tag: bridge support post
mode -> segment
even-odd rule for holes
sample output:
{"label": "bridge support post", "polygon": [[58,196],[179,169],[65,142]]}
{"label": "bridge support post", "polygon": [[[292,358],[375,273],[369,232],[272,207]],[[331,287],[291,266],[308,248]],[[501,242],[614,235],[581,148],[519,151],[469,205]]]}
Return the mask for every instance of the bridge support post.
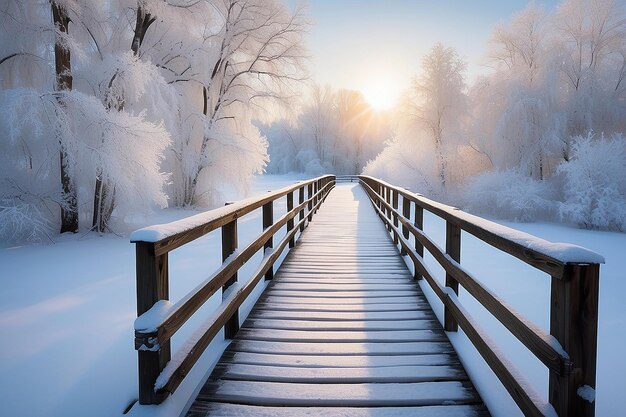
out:
{"label": "bridge support post", "polygon": [[580,394],[595,394],[596,371],[598,303],[599,281],[599,264],[567,264],[562,278],[552,276],[550,332],[569,355],[572,367],[563,371],[560,375],[555,372],[549,372],[549,400],[559,416],[578,417],[593,417],[595,413],[594,403],[583,398]]}
{"label": "bridge support post", "polygon": [[[398,228],[399,223],[397,215],[395,211],[397,211],[399,206],[399,204],[398,191],[394,190],[392,190],[392,206],[394,210],[391,211],[391,215],[393,218],[393,224],[396,229]],[[393,236],[394,244],[398,246],[399,240],[398,236],[399,232],[400,231],[396,231]]]}
{"label": "bridge support post", "polygon": [[[222,237],[222,261],[225,261],[236,249],[238,245],[237,221],[236,219],[221,227]],[[238,309],[236,309],[226,323],[224,327],[224,334],[226,339],[232,339],[239,329],[239,320]],[[229,287],[237,282],[237,272],[223,285],[222,290],[224,300],[224,293]]]}
{"label": "bridge support post", "polygon": [[[168,253],[156,255],[154,243],[136,242],[136,271],[137,293],[137,316],[141,315],[150,309],[158,300],[167,300],[169,296]],[[170,342],[168,341],[160,345],[157,351],[144,350],[138,349],[139,403],[144,405],[161,403],[165,397],[164,393],[157,395],[154,388],[159,375],[171,358]]]}
{"label": "bridge support post", "polygon": [[[305,198],[304,194],[305,190],[304,186],[299,188],[298,201],[300,206],[304,202]],[[299,213],[299,219],[301,222],[304,218],[304,208],[302,208]],[[304,230],[304,223],[303,221],[300,225],[300,232],[301,234]]]}
{"label": "bridge support post", "polygon": [[313,214],[312,212],[313,202],[312,198],[313,194],[313,184],[309,184],[307,188],[308,188],[308,200],[309,198],[308,207],[308,222],[311,222]]}
{"label": "bridge support post", "polygon": [[[460,262],[461,237],[461,229],[456,225],[448,221],[446,223],[446,253],[453,259],[458,262]],[[454,332],[458,331],[458,324],[448,307],[445,307],[444,312],[444,329],[447,331]],[[445,282],[446,286],[450,288],[458,295],[459,289],[459,283],[452,275],[446,272]]]}
{"label": "bridge support post", "polygon": [[[293,198],[293,192],[291,192],[287,194],[287,212],[290,213],[293,209],[294,205]],[[294,227],[294,220],[292,219],[287,221],[287,233],[289,233]],[[295,236],[289,240],[289,248],[293,248],[295,245]]]}
{"label": "bridge support post", "polygon": [[[416,203],[415,205],[414,222],[415,227],[423,231],[423,208]],[[417,253],[423,258],[424,254],[424,248],[417,238],[415,240],[415,248]],[[414,278],[419,281],[422,277],[418,270],[416,265],[414,265]]]}
{"label": "bridge support post", "polygon": [[[265,230],[273,225],[273,201],[270,201],[262,206],[262,214],[263,230]],[[272,265],[265,274],[265,280],[268,281],[273,279],[274,273],[274,266]],[[270,236],[268,240],[264,243],[264,250],[273,247],[273,236]]]}
{"label": "bridge support post", "polygon": [[[386,203],[390,205],[391,203],[391,190],[390,188],[385,186],[384,188],[385,194],[385,199]],[[385,207],[385,211],[387,219],[391,221],[391,211],[389,208]],[[387,226],[389,232],[391,232],[391,226],[389,223]]]}
{"label": "bridge support post", "polygon": [[[404,196],[402,198],[402,214],[406,219],[410,220],[410,215],[411,201],[409,200]],[[402,228],[402,232],[405,239],[409,240],[409,231],[407,227],[403,225]],[[405,256],[408,254],[403,246],[401,249],[401,256]]]}

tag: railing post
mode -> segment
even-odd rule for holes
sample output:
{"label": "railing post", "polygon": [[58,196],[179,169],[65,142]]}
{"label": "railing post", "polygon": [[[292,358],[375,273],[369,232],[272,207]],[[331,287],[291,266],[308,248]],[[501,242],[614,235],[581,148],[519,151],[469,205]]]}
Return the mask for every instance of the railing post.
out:
{"label": "railing post", "polygon": [[[236,219],[226,224],[221,228],[222,240],[222,261],[224,262],[236,249],[238,245],[237,224],[237,219]],[[239,321],[238,308],[224,326],[224,334],[226,339],[232,339],[239,329]],[[224,299],[224,292],[232,285],[236,283],[237,279],[237,272],[223,285],[222,290]]]}
{"label": "railing post", "polygon": [[[137,316],[141,315],[147,311],[159,300],[167,300],[169,296],[168,253],[156,256],[154,243],[136,242],[136,251]],[[157,395],[154,388],[157,378],[171,357],[170,341],[168,341],[160,345],[158,351],[138,350],[139,404],[157,404],[163,401],[165,395]]]}
{"label": "railing post", "polygon": [[596,377],[597,331],[599,279],[599,264],[567,264],[563,278],[552,277],[550,321],[550,332],[557,340],[568,354],[573,368],[559,375],[554,372],[550,372],[549,379],[549,400],[559,416],[576,417],[593,417],[595,413],[594,403],[583,399],[578,393],[579,389],[595,389]]}
{"label": "railing post", "polygon": [[[304,186],[303,186],[299,188],[298,201],[301,206],[303,202],[304,203],[305,198],[304,194],[305,190]],[[300,226],[300,232],[301,234],[304,230],[304,222],[301,221],[304,219],[304,213],[305,209],[304,207],[300,210],[299,215],[299,219],[301,223]]]}
{"label": "railing post", "polygon": [[[392,206],[395,211],[397,211],[399,206],[398,190],[392,190]],[[391,214],[393,218],[393,223],[396,229],[398,228],[399,221],[397,216],[392,209]],[[399,242],[399,240],[397,232],[394,232],[393,237],[394,243],[396,246]]]}
{"label": "railing post", "polygon": [[[416,228],[423,231],[423,208],[416,203],[415,205],[414,220],[414,224]],[[415,240],[415,248],[417,253],[423,258],[424,254],[424,247],[416,237]],[[416,265],[414,265],[414,278],[419,281],[422,277],[418,270]]]}
{"label": "railing post", "polygon": [[[289,192],[287,195],[287,211],[288,213],[292,211],[294,206],[293,199],[293,192]],[[288,220],[287,225],[287,233],[289,233],[294,227],[294,222],[293,218],[290,220]],[[289,248],[293,248],[295,245],[295,236],[293,236],[289,241]]]}
{"label": "railing post", "polygon": [[[453,259],[458,262],[460,262],[461,237],[461,229],[456,225],[448,221],[446,223],[446,253]],[[453,317],[447,306],[444,310],[444,330],[454,332],[458,331],[458,323]],[[453,276],[446,272],[445,285],[450,288],[458,295],[459,289],[459,284]]]}
{"label": "railing post", "polygon": [[[408,199],[403,195],[402,200],[402,215],[408,220],[410,220],[410,215],[411,201]],[[403,224],[402,228],[402,232],[405,239],[409,240],[409,229],[405,226]],[[401,249],[401,256],[405,256],[407,253],[403,246]]]}
{"label": "railing post", "polygon": [[314,192],[315,196],[314,201],[314,213],[318,212],[317,211],[317,207],[316,206],[319,201],[319,198],[318,193],[320,189],[319,184],[319,180],[316,180],[314,183]]}
{"label": "railing post", "polygon": [[[391,190],[388,186],[384,186],[385,194],[385,202],[387,202],[387,204],[391,204]],[[391,220],[391,210],[385,206],[385,215],[387,219]],[[387,223],[387,229],[390,233],[391,231],[391,225]]]}
{"label": "railing post", "polygon": [[308,190],[308,201],[309,199],[308,206],[308,222],[311,222],[313,214],[312,212],[313,202],[312,198],[313,194],[313,183],[310,183],[307,188]]}
{"label": "railing post", "polygon": [[[262,214],[263,230],[265,230],[273,225],[273,201],[270,201],[262,206]],[[274,268],[272,264],[265,274],[265,280],[268,281],[273,279],[274,273]],[[273,236],[270,236],[268,240],[264,243],[264,250],[273,247]]]}

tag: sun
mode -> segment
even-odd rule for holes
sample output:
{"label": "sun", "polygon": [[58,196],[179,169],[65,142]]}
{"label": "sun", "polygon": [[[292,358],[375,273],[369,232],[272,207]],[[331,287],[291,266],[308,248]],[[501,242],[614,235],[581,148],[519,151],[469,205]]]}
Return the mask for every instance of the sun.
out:
{"label": "sun", "polygon": [[366,101],[374,110],[381,111],[389,110],[396,105],[399,94],[398,88],[394,83],[389,80],[381,79],[377,79],[373,80],[370,80],[364,84],[361,90]]}

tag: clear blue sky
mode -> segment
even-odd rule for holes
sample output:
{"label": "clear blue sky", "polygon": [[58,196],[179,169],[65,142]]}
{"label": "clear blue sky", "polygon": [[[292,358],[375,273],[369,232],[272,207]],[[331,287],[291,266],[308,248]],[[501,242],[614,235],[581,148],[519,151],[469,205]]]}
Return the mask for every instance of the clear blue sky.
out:
{"label": "clear blue sky", "polygon": [[[398,90],[401,85],[408,85],[412,77],[418,74],[421,58],[437,41],[456,48],[468,62],[468,77],[471,81],[478,74],[486,70],[482,65],[490,33],[494,25],[500,21],[509,19],[513,13],[522,9],[528,4],[526,0],[308,0],[309,13],[314,23],[308,43],[312,57],[310,69],[313,77],[317,82],[335,87],[362,90],[369,88],[379,89]],[[557,0],[538,0],[537,4],[542,4],[549,10],[555,7]],[[292,8],[298,0],[285,0]]]}

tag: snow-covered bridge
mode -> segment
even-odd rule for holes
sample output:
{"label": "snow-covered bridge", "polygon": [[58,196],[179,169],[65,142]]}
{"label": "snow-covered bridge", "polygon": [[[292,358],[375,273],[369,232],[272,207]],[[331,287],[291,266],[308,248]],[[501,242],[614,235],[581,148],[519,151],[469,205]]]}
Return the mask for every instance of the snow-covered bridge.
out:
{"label": "snow-covered bridge", "polygon": [[[211,416],[488,416],[488,412],[445,333],[458,331],[459,325],[526,415],[593,416],[594,406],[588,399],[595,385],[598,267],[601,256],[574,245],[554,244],[494,224],[369,177],[360,177],[360,183],[336,184],[334,176],[325,176],[182,221],[136,231],[132,238],[137,244],[138,318],[135,325],[139,357],[140,403],[159,403],[176,389],[209,343],[224,326],[226,338],[232,340],[187,413],[188,417]],[[549,274],[552,280],[551,334],[546,334],[522,318],[460,266],[460,235],[463,230]],[[491,345],[488,335],[469,316],[457,298],[459,283],[547,366],[550,373],[550,404],[542,404],[532,387],[526,385],[507,359]],[[176,304],[168,303],[168,252],[221,226],[224,265],[203,284]],[[169,339],[206,300],[223,287],[223,304],[196,335],[171,358]],[[262,207],[264,232],[244,249],[237,249],[237,218]],[[446,250],[441,249],[423,231],[423,209],[446,219]],[[271,281],[240,328],[239,308],[263,277]],[[261,264],[250,280],[237,284],[237,270],[262,248],[266,249]],[[445,306],[443,324],[438,321],[417,280],[423,279]],[[425,247],[446,271],[446,287],[439,283],[422,260]],[[287,214],[274,220],[274,200],[287,196]],[[272,267],[288,244],[292,248],[275,275]],[[286,225],[286,234],[275,246],[272,237]]]}

